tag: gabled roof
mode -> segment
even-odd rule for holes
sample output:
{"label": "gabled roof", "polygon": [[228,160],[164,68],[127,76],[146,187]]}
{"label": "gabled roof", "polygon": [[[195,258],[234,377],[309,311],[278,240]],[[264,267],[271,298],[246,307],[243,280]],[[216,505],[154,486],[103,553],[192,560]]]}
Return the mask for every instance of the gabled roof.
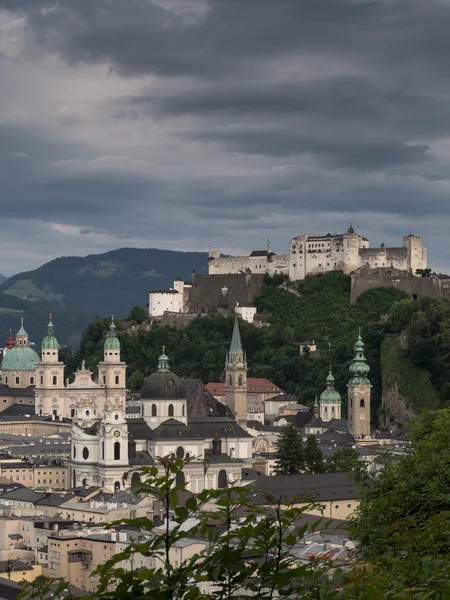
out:
{"label": "gabled roof", "polygon": [[19,489],[9,491],[4,493],[0,495],[0,502],[3,500],[11,500],[27,502],[34,503],[38,500],[44,498],[47,494],[40,492],[36,492],[28,487],[24,487]]}
{"label": "gabled roof", "polygon": [[188,418],[188,425],[192,431],[196,432],[198,436],[204,439],[211,438],[218,436],[221,438],[250,438],[254,437],[248,433],[233,419],[225,417],[213,417],[209,418]]}

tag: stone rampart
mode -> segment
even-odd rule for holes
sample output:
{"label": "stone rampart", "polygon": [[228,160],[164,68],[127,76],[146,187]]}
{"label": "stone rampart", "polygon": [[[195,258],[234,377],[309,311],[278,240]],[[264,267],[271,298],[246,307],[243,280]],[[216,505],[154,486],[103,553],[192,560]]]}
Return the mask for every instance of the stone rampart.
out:
{"label": "stone rampart", "polygon": [[232,274],[210,275],[195,275],[192,282],[192,287],[186,290],[188,297],[189,313],[219,313],[234,312],[237,302],[254,302],[256,297],[261,293],[263,287],[264,275],[255,274]]}
{"label": "stone rampart", "polygon": [[366,291],[372,289],[380,287],[389,287],[403,291],[409,294],[413,299],[422,296],[432,297],[440,300],[445,298],[450,299],[450,280],[442,279],[438,277],[417,277],[410,275],[407,271],[389,268],[366,269],[361,273],[354,273],[351,277],[351,292],[350,301],[353,305],[359,296]]}

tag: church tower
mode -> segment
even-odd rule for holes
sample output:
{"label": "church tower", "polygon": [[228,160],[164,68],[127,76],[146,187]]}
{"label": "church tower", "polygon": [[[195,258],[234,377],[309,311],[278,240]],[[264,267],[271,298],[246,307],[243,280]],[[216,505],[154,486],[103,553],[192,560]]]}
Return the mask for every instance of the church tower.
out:
{"label": "church tower", "polygon": [[38,414],[51,415],[62,417],[68,417],[64,391],[65,386],[64,379],[64,363],[59,360],[59,351],[60,347],[54,331],[54,327],[52,321],[52,316],[50,313],[47,328],[47,334],[43,339],[41,346],[41,360],[36,366],[36,373],[37,377],[35,394],[36,398],[36,410]]}
{"label": "church tower", "polygon": [[332,419],[341,419],[341,397],[335,388],[335,379],[332,373],[331,366],[326,381],[327,387],[320,396],[320,418],[324,421],[329,421]]}
{"label": "church tower", "polygon": [[111,324],[104,345],[104,360],[98,364],[99,380],[99,384],[105,386],[105,405],[112,400],[117,404],[116,399],[119,398],[125,407],[126,395],[126,364],[121,362],[120,351],[120,342],[117,336],[114,317],[111,317]]}
{"label": "church tower", "polygon": [[230,349],[227,355],[227,359],[225,367],[225,403],[230,409],[235,416],[238,423],[245,429],[247,424],[247,365],[245,353],[243,352],[239,327],[238,318],[236,315]]}
{"label": "church tower", "polygon": [[359,330],[358,337],[354,347],[355,351],[355,355],[352,363],[350,367],[351,378],[348,384],[348,423],[350,433],[356,438],[361,438],[370,435],[370,405],[371,385],[367,376],[370,370],[364,355],[364,344],[361,337],[361,331]]}

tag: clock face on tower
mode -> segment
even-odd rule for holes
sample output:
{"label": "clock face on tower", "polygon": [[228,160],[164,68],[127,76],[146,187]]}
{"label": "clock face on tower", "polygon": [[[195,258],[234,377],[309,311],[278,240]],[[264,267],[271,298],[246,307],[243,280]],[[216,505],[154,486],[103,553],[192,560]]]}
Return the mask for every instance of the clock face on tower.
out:
{"label": "clock face on tower", "polygon": [[120,437],[120,432],[116,430],[113,435],[116,437]]}

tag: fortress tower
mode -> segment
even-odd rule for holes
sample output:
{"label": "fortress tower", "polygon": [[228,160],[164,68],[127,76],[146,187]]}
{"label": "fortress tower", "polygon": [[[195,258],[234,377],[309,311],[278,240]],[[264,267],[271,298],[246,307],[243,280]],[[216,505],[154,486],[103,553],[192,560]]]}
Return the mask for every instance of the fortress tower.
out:
{"label": "fortress tower", "polygon": [[245,353],[243,352],[237,315],[235,319],[230,349],[227,355],[227,359],[225,367],[225,402],[235,416],[238,423],[245,429],[247,425],[247,365]]}

